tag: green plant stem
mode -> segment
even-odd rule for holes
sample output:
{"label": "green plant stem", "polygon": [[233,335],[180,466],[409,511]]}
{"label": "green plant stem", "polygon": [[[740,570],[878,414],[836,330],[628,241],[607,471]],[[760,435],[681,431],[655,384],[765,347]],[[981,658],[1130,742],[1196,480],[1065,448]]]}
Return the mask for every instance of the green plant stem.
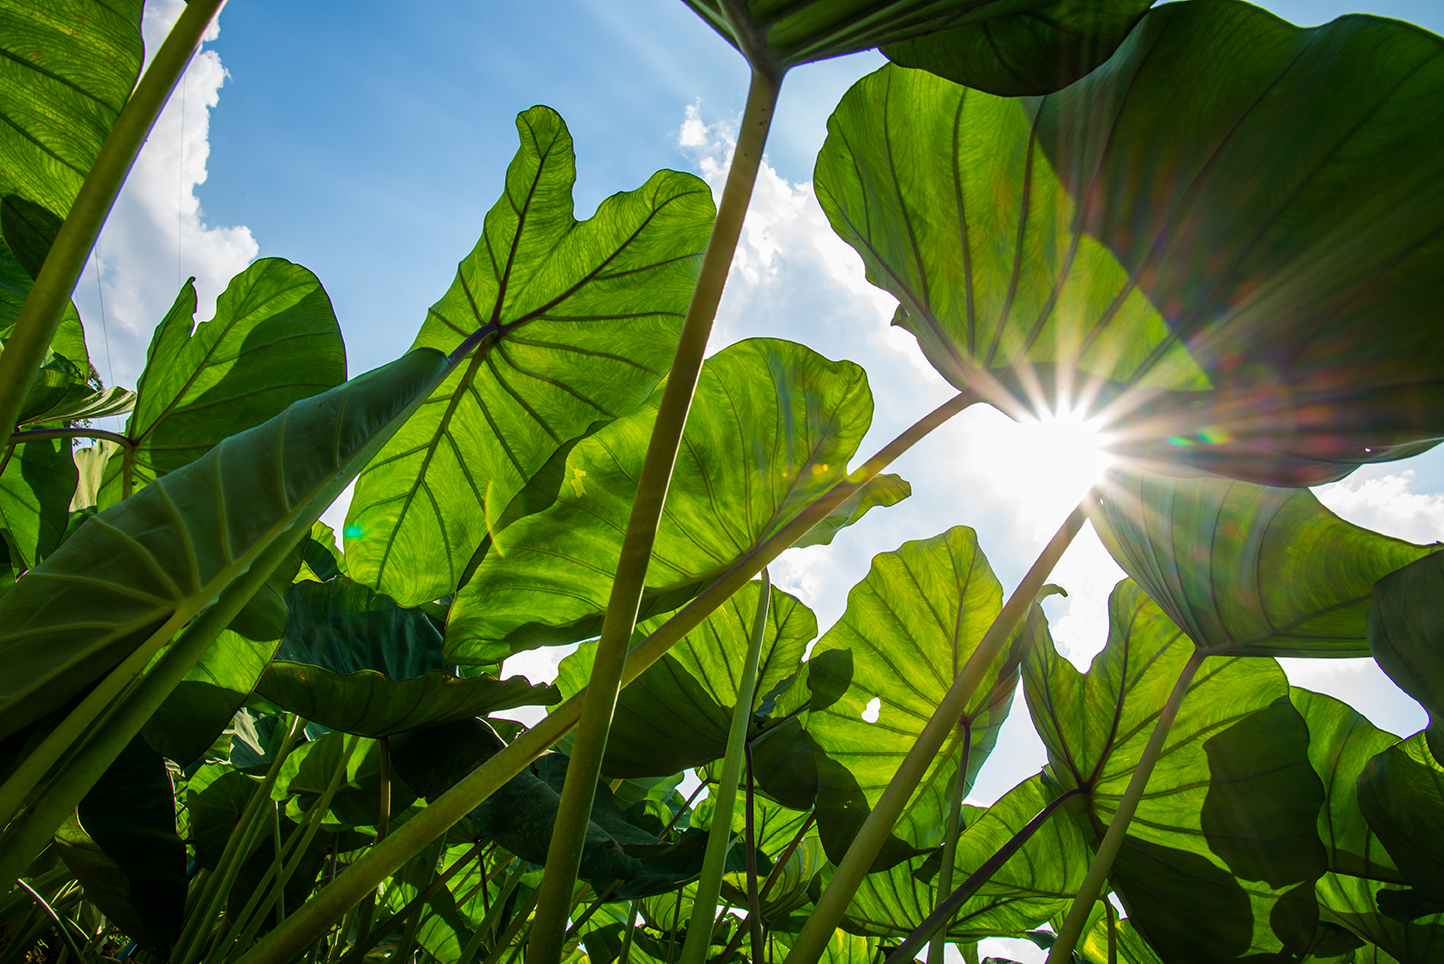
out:
{"label": "green plant stem", "polygon": [[391,804],[391,795],[389,737],[383,735],[379,741],[379,791],[377,831],[377,841],[384,840],[389,831],[389,823]]}
{"label": "green plant stem", "polygon": [[1081,794],[1082,790],[1076,788],[1060,795],[1043,808],[1033,819],[1010,838],[1008,842],[987,860],[954,891],[950,893],[908,938],[888,955],[886,964],[912,964],[915,955],[929,939],[940,932],[946,937],[946,927],[964,903],[1006,863],[1047,821],[1064,802]]}
{"label": "green plant stem", "polygon": [[1105,897],[1104,901],[1107,926],[1107,964],[1117,964],[1116,939],[1116,924],[1113,904]]}
{"label": "green plant stem", "polygon": [[37,429],[12,432],[9,441],[10,445],[17,445],[25,442],[61,438],[85,438],[112,441],[124,448],[133,448],[136,442],[127,435],[89,427],[75,427],[73,428]]}
{"label": "green plant stem", "polygon": [[[80,704],[75,713],[90,713],[92,720],[108,710],[103,726],[89,726],[90,737],[10,826],[0,848],[0,880],[17,878],[46,844],[104,771],[131,741],[217,637],[227,627],[303,534],[309,533],[309,522],[304,529],[294,527],[294,536],[280,534],[255,556],[250,567],[227,586],[209,608],[202,610],[132,686],[132,675],[111,684],[122,668],[138,673],[166,641],[165,633],[154,633]],[[35,753],[48,748],[54,761],[66,750],[47,739]],[[3,797],[8,804],[11,788],[8,780]],[[73,734],[80,727],[67,727],[68,720],[61,725]],[[109,695],[91,702],[102,689]],[[23,800],[26,790],[15,787]],[[128,685],[123,697],[114,698]],[[39,760],[31,773],[45,762]]]}
{"label": "green plant stem", "polygon": [[[938,899],[933,912],[940,910],[947,897],[953,891],[953,874],[958,840],[961,830],[961,809],[967,790],[967,775],[971,745],[971,726],[965,721],[962,727],[962,740],[959,755],[958,771],[949,805],[945,828],[942,861],[938,881]],[[946,919],[942,928],[929,947],[928,964],[944,964],[946,941]]]}
{"label": "green plant stem", "polygon": [[[443,833],[568,733],[578,723],[587,688],[555,707],[546,717],[461,780],[374,847],[328,887],[311,898],[280,927],[269,933],[242,960],[249,964],[283,964],[299,953],[337,918],[363,898],[438,834]],[[960,393],[914,423],[861,466],[749,553],[630,652],[623,673],[622,686],[629,684],[783,552],[918,442],[979,399],[970,393]]]}
{"label": "green plant stem", "polygon": [[656,532],[708,340],[742,227],[773,115],[781,78],[754,71],[736,146],[716,218],[667,380],[638,482],[592,670],[547,857],[527,961],[531,964],[553,964],[560,956],[566,921],[566,897],[571,893],[579,866],[597,781],[639,607]]}
{"label": "green plant stem", "polygon": [[215,871],[208,879],[188,918],[172,952],[171,961],[175,964],[192,964],[199,959],[211,927],[259,833],[259,816],[279,775],[282,765],[304,729],[304,721],[293,715],[263,780],[253,791],[251,798],[228,839]]}
{"label": "green plant stem", "polygon": [[78,964],[84,960],[83,956],[72,935],[65,925],[79,929],[77,925],[63,917],[32,887],[22,879],[17,878],[16,882],[19,887],[28,892],[33,899],[49,916],[54,922],[67,948],[74,956]]}
{"label": "green plant stem", "polygon": [[811,964],[819,959],[852,898],[910,798],[989,669],[1026,616],[1052,570],[1086,520],[1088,508],[1098,500],[1092,490],[1070,514],[1037,558],[950,687],[859,831],[787,955],[786,964]]}
{"label": "green plant stem", "polygon": [[540,891],[536,890],[530,895],[515,912],[507,928],[499,939],[491,952],[485,960],[483,964],[499,964],[502,954],[516,941],[537,903]]}
{"label": "green plant stem", "polygon": [[44,356],[55,336],[61,317],[113,204],[150,131],[224,0],[190,0],[126,103],[105,140],[72,205],[14,325],[12,333],[0,355],[0,450],[7,444]]}
{"label": "green plant stem", "polygon": [[628,919],[624,933],[623,940],[616,964],[629,964],[634,932],[639,908],[640,898],[630,901]]}
{"label": "green plant stem", "polygon": [[1154,767],[1161,753],[1168,734],[1197,671],[1206,657],[1203,653],[1196,650],[1183,669],[1161,712],[1127,787],[1066,918],[1048,955],[1047,963],[1071,962],[1073,951],[1091,911],[1094,900],[1098,899]]}
{"label": "green plant stem", "polygon": [[[416,935],[425,906],[425,901],[415,901],[415,906],[407,917],[402,939],[397,949],[391,956],[391,961],[404,964],[409,961],[415,945]],[[436,867],[445,844],[444,834],[434,842],[428,856],[427,867],[431,878],[428,882],[427,889],[434,883],[437,876]],[[437,891],[431,891],[432,895]]]}
{"label": "green plant stem", "polygon": [[758,884],[756,855],[753,758],[750,744],[744,740],[744,747],[746,770],[745,824],[746,864],[748,904],[748,922],[752,937],[753,961],[762,960],[764,948],[764,938],[762,928],[762,917]]}
{"label": "green plant stem", "polygon": [[756,676],[768,620],[771,586],[769,573],[764,568],[756,613],[729,730],[726,752],[719,777],[709,836],[680,964],[704,964],[713,929],[721,883],[732,835],[731,825],[745,753],[748,725],[752,717]]}

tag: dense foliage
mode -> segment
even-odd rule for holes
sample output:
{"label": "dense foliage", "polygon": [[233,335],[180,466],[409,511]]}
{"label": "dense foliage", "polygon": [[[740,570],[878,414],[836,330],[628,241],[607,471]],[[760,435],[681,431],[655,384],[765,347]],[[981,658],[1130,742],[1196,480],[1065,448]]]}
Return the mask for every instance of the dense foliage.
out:
{"label": "dense foliage", "polygon": [[[134,959],[182,964],[604,962],[940,962],[947,944],[975,963],[984,937],[1026,937],[1062,962],[1444,962],[1443,555],[1339,520],[1303,486],[1423,451],[1444,438],[1444,349],[1433,327],[1444,291],[1444,40],[1404,23],[1356,15],[1305,31],[1237,0],[828,1],[686,0],[753,68],[742,139],[720,201],[696,176],[665,170],[575,220],[572,138],[558,113],[536,106],[517,117],[518,149],[477,242],[401,359],[348,380],[342,331],[320,282],[303,266],[264,258],[237,275],[199,326],[190,282],[158,325],[135,390],[99,384],[69,292],[121,179],[218,5],[195,0],[140,83],[140,0],[0,0],[0,431],[0,964]],[[814,178],[824,212],[957,396],[865,462],[855,459],[875,406],[864,368],[776,338],[749,339],[702,357],[784,75],[809,62],[874,46],[893,62],[855,84],[832,115]],[[1008,599],[965,517],[877,557],[831,628],[768,578],[766,565],[788,547],[847,541],[848,526],[911,495],[887,464],[957,412],[983,402],[1019,419],[1085,409],[1107,423],[1118,458]],[[1108,641],[1085,674],[1056,650],[1041,606],[1050,569],[1087,518],[1129,577],[1112,591]],[[1290,686],[1275,657],[1370,656],[1432,715],[1418,735],[1386,734],[1341,701]],[[963,804],[1010,711],[1030,714],[1049,763],[985,809]],[[553,685],[506,675],[515,652],[573,643]],[[318,518],[353,479],[357,484],[341,540]],[[494,715],[523,705],[549,708],[531,729]],[[99,431],[91,419],[128,413],[124,432]],[[689,770],[710,792],[683,796]]]}

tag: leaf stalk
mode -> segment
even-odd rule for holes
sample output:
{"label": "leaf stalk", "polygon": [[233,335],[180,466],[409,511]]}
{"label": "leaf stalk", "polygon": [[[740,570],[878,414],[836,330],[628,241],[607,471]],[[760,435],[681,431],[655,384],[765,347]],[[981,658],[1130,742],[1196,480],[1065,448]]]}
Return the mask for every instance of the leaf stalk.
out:
{"label": "leaf stalk", "polygon": [[1195,650],[1179,677],[1163,708],[1121,800],[1066,918],[1048,955],[1047,964],[1071,963],[1074,949],[1090,914],[1094,901],[1098,899],[1156,763],[1160,756],[1168,734],[1197,671],[1206,657],[1203,652]]}

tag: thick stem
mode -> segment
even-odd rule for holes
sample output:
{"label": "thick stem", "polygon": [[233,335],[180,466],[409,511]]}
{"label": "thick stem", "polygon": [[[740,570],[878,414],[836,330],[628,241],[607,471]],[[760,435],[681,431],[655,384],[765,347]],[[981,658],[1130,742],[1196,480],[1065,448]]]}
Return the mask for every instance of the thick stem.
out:
{"label": "thick stem", "polygon": [[[938,900],[934,909],[935,914],[940,910],[953,889],[953,874],[958,840],[961,830],[961,807],[967,791],[967,776],[971,745],[971,726],[965,721],[962,728],[962,740],[959,755],[958,771],[951,798],[945,826],[944,845],[938,883]],[[944,920],[943,926],[933,940],[928,953],[928,964],[943,964],[947,941],[946,930],[948,921]]]}
{"label": "thick stem", "polygon": [[[284,925],[268,934],[242,960],[249,964],[282,964],[301,952],[337,918],[363,898],[421,848],[454,824],[568,733],[577,724],[587,690],[583,688],[392,833],[289,918]],[[733,567],[628,653],[621,684],[629,684],[778,556],[936,428],[977,401],[976,396],[961,392],[913,424],[854,472],[774,534],[742,557]]]}
{"label": "thick stem", "polygon": [[617,960],[617,964],[629,964],[631,951],[640,902],[640,898],[630,901],[628,919],[620,951]]}
{"label": "thick stem", "polygon": [[743,224],[775,106],[781,79],[754,72],[729,174],[661,402],[638,483],[592,671],[548,853],[527,960],[531,964],[553,964],[561,954],[566,918],[566,897],[570,895],[579,867],[593,798],[640,601],[657,528],[710,332]]}
{"label": "thick stem", "polygon": [[127,435],[89,427],[82,426],[71,428],[36,429],[13,432],[10,437],[9,444],[18,445],[25,442],[61,438],[87,438],[111,441],[125,448],[133,448],[136,442]]}
{"label": "thick stem", "polygon": [[1203,653],[1196,650],[1183,669],[1156,722],[1153,731],[1081,886],[1047,959],[1048,964],[1071,962],[1074,949],[1091,912],[1094,901],[1099,897],[1155,765],[1161,753],[1168,734],[1194,677],[1205,658]]}
{"label": "thick stem", "polygon": [[384,840],[388,834],[391,803],[391,795],[389,737],[384,736],[379,739],[379,781],[380,785],[378,806],[377,841]]}
{"label": "thick stem", "polygon": [[764,568],[756,613],[730,726],[726,752],[719,777],[708,843],[681,958],[682,964],[704,964],[713,929],[717,902],[731,839],[731,824],[745,752],[748,725],[752,717],[756,675],[767,627],[771,588],[769,573]]}
{"label": "thick stem", "polygon": [[945,936],[947,925],[966,901],[1004,865],[1047,821],[1060,805],[1083,792],[1076,788],[1058,796],[1046,806],[1001,848],[968,877],[958,889],[949,894],[909,937],[889,954],[886,964],[912,964],[915,955],[929,939],[940,932]]}
{"label": "thick stem", "polygon": [[811,964],[819,959],[852,898],[910,798],[986,674],[1025,617],[1052,570],[1087,518],[1087,508],[1098,498],[1092,491],[1068,516],[1013,593],[938,706],[856,836],[786,958],[786,964]]}
{"label": "thick stem", "polygon": [[[399,964],[405,964],[410,961],[424,908],[424,902],[417,902],[415,908],[407,918],[402,939],[398,947],[391,955],[390,960]],[[436,867],[445,843],[444,836],[438,838],[433,844],[428,858],[427,865],[433,880],[428,882],[428,888],[437,874]]]}
{"label": "thick stem", "polygon": [[54,337],[68,301],[122,185],[150,131],[224,0],[190,0],[117,118],[60,229],[0,356],[0,450],[7,444],[42,361]]}

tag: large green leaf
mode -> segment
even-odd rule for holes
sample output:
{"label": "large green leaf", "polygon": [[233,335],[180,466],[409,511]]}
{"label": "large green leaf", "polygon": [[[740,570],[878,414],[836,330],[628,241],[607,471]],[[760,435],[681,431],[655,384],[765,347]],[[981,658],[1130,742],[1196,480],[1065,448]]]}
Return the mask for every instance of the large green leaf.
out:
{"label": "large green leaf", "polygon": [[1310,732],[1309,758],[1325,789],[1326,802],[1319,815],[1318,831],[1326,848],[1329,871],[1403,885],[1406,881],[1387,850],[1370,828],[1359,805],[1358,781],[1369,761],[1398,742],[1398,737],[1379,729],[1347,704],[1325,695],[1295,687],[1290,690],[1291,701],[1306,721]]}
{"label": "large green leaf", "polygon": [[[67,302],[50,349],[43,359],[34,384],[20,412],[18,425],[33,427],[36,421],[63,421],[70,410],[78,407],[94,391],[88,380],[90,365],[82,325],[73,303]],[[25,301],[33,287],[33,280],[9,245],[0,238],[0,346],[8,340]],[[0,218],[5,210],[5,201],[0,199]]]}
{"label": "large green leaf", "polygon": [[[802,345],[774,339],[752,339],[734,344],[708,359],[702,369],[657,532],[639,619],[679,607],[848,473],[846,465],[871,422],[872,399],[863,370],[851,362],[831,362]],[[447,659],[470,663],[492,662],[515,650],[582,639],[599,631],[661,393],[660,388],[643,407],[578,443],[567,456],[565,479],[551,507],[521,519],[505,530],[455,599],[447,627]],[[885,490],[890,499],[900,494],[893,485]]]}
{"label": "large green leaf", "polygon": [[890,65],[857,83],[833,116],[816,173],[817,194],[835,229],[862,254],[870,280],[900,298],[896,322],[913,332],[930,360],[953,384],[974,389],[1014,416],[1063,409],[1096,413],[1113,433],[1115,449],[1165,465],[1193,466],[1254,481],[1301,486],[1340,477],[1360,463],[1404,457],[1434,445],[1444,430],[1444,348],[1426,322],[1443,296],[1444,184],[1432,175],[1444,155],[1444,40],[1404,23],[1353,16],[1304,31],[1238,0],[1194,0],[1153,8],[1107,63],[1064,91],[1037,99],[1001,99]]}
{"label": "large green leaf", "polygon": [[[86,894],[108,916],[129,926],[128,936],[151,951],[164,956],[181,932],[187,885],[185,846],[177,835],[172,780],[161,757],[137,737],[99,779],[77,809],[78,824],[58,837],[60,853],[86,888]],[[98,848],[106,859],[98,861],[88,845]]]}
{"label": "large green leaf", "polygon": [[290,616],[280,648],[259,679],[260,695],[307,719],[336,730],[376,737],[530,704],[558,702],[560,697],[553,687],[543,684],[532,686],[523,676],[500,680],[485,674],[461,679],[444,670],[441,635],[423,610],[399,607],[395,601],[339,574],[324,582],[301,580],[286,589]]}
{"label": "large green leaf", "polygon": [[772,0],[683,0],[761,71],[776,75],[794,66],[888,44],[888,56],[906,55],[957,80],[1008,94],[1048,92],[1068,84],[1107,58],[1151,0],[1092,0],[1086,3],[1033,0],[839,0],[827,3],[783,2]]}
{"label": "large green leaf", "polygon": [[1093,515],[1098,534],[1114,558],[1205,653],[1272,656],[1354,657],[1367,655],[1366,620],[1375,580],[1436,550],[1438,546],[1419,546],[1364,529],[1334,516],[1309,490],[1274,488],[1212,478],[1179,479],[1147,473],[1116,470],[1109,475],[1100,512]]}
{"label": "large green leaf", "polygon": [[[1321,908],[1321,919],[1343,925],[1388,955],[1388,960],[1406,964],[1441,964],[1444,960],[1444,913],[1409,922],[1397,920],[1380,911],[1378,906],[1389,903],[1386,895],[1399,892],[1394,886],[1367,879],[1329,873],[1317,885],[1317,895]],[[1382,955],[1377,958],[1361,954],[1355,959],[1369,962],[1387,960]]]}
{"label": "large green leaf", "polygon": [[[814,750],[818,775],[818,825],[830,858],[839,863],[861,825],[1002,608],[1002,588],[977,543],[975,531],[959,525],[931,539],[904,543],[897,551],[875,555],[868,576],[850,590],[845,615],[820,639],[809,660],[809,686],[815,694],[820,686],[840,694],[823,706],[814,698],[805,726]],[[873,864],[878,871],[908,856],[939,845],[964,743],[968,746],[967,777],[970,784],[986,759],[1011,706],[1023,650],[1047,635],[1046,621],[1036,608],[1009,652],[989,666],[974,695],[894,827],[894,841]]]}
{"label": "large green leaf", "polygon": [[76,490],[78,475],[68,439],[43,439],[23,443],[0,452],[0,537],[9,542],[12,562],[19,567],[30,570],[55,550],[66,530],[71,500]]}
{"label": "large green leaf", "polygon": [[38,232],[31,244],[43,260],[58,223],[68,212],[105,139],[135,85],[142,62],[141,0],[62,0],[45,4],[8,0],[0,8],[0,113],[7,121],[0,130],[0,222],[12,247]]}
{"label": "large green leaf", "polygon": [[925,69],[965,86],[1007,97],[1055,92],[1082,77],[1106,61],[1147,10],[1154,0],[1050,0],[1041,3],[979,4],[969,23],[887,46],[882,50],[891,60],[901,66]]}
{"label": "large green leaf", "polygon": [[[1090,856],[1077,826],[1064,813],[1055,813],[959,910],[946,932],[951,939],[974,940],[989,936],[1021,936],[1067,907],[1087,872]],[[937,902],[936,875],[918,875],[920,859],[865,877],[846,913],[845,924],[852,932],[882,936],[901,936],[912,932],[934,909]],[[1041,776],[1034,776],[1013,788],[990,808],[964,806],[964,832],[959,836],[953,881],[958,886],[978,869],[1058,795]]]}
{"label": "large green leaf", "polygon": [[1372,830],[1402,873],[1403,881],[1412,884],[1420,896],[1434,903],[1436,911],[1444,911],[1444,839],[1439,832],[1444,820],[1444,768],[1433,757],[1422,733],[1387,748],[1369,760],[1358,776],[1358,805]]}
{"label": "large green leaf", "polygon": [[147,640],[167,640],[279,539],[300,541],[322,511],[451,368],[453,360],[425,348],[323,394],[304,399],[267,423],[223,441],[200,459],[159,479],[136,495],[87,521],[53,554],[0,599],[0,659],[7,668],[0,686],[0,734],[8,735],[69,700]]}
{"label": "large green leaf", "polygon": [[[1324,792],[1308,757],[1309,728],[1290,702],[1284,672],[1272,660],[1212,656],[1199,667],[1166,740],[1113,869],[1113,883],[1135,925],[1164,960],[1211,962],[1238,959],[1252,953],[1303,953],[1312,944],[1318,918],[1312,889],[1327,863],[1316,829]],[[1050,769],[1061,787],[1086,789],[1086,805],[1074,814],[1087,838],[1102,839],[1172,688],[1194,651],[1192,643],[1135,584],[1124,580],[1110,596],[1110,639],[1084,676],[1050,646],[1035,647],[1024,665],[1025,690],[1036,727],[1048,751]]]}
{"label": "large green leaf", "polygon": [[276,257],[257,261],[233,278],[216,302],[216,317],[193,328],[197,297],[193,282],[188,281],[156,330],[137,386],[138,400],[125,429],[135,448],[129,463],[131,488],[125,488],[122,458],[108,461],[98,504],[105,509],[156,478],[195,460],[222,440],[270,419],[298,400],[326,390],[345,380],[345,351],[330,300],[316,277],[308,269]]}
{"label": "large green leaf", "polygon": [[[726,751],[727,737],[758,602],[760,583],[751,581],[620,692],[601,770],[610,777],[664,776],[722,758]],[[758,668],[753,706],[754,712],[771,690],[797,671],[803,652],[818,632],[813,612],[793,596],[773,588]],[[556,684],[564,696],[572,696],[588,682],[597,644],[588,642],[561,662]],[[657,617],[636,627],[638,637],[651,633],[666,617]]]}
{"label": "large green leaf", "polygon": [[575,221],[571,194],[575,176],[572,140],[559,114],[539,105],[517,116],[521,147],[507,171],[504,194],[487,215],[482,238],[460,266],[452,287],[430,310],[414,345],[450,351],[472,331],[492,325],[495,339],[440,387],[359,479],[346,521],[346,551],[351,574],[410,606],[454,591],[472,555],[512,499],[555,451],[596,421],[618,417],[643,401],[669,365],[715,213],[710,191],[696,176],[661,170],[637,190],[608,197],[586,223]]}
{"label": "large green leaf", "polygon": [[1397,685],[1421,704],[1430,715],[1430,723],[1424,735],[1435,758],[1444,758],[1444,555],[1435,554],[1414,562],[1379,580],[1373,589],[1373,603],[1366,617],[1369,649],[1381,668]]}

